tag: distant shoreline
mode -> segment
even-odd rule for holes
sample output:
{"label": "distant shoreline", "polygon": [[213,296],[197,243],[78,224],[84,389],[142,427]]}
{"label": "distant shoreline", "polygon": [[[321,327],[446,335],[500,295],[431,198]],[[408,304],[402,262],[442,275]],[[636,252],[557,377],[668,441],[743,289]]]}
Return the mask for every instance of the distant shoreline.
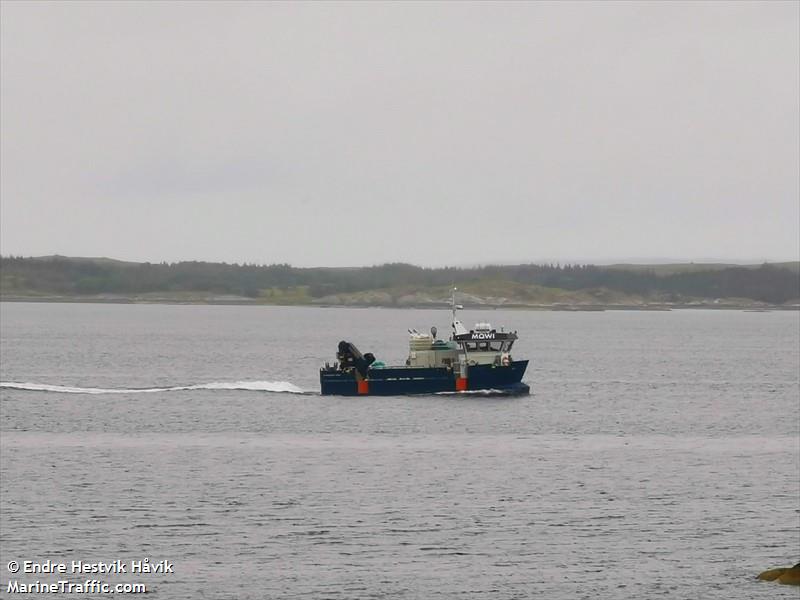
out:
{"label": "distant shoreline", "polygon": [[[449,306],[442,303],[397,305],[357,303],[342,304],[320,303],[267,303],[257,300],[225,298],[189,299],[153,299],[126,297],[111,298],[105,297],[31,296],[0,296],[0,302],[17,303],[107,304],[172,305],[252,306],[310,307],[327,308],[363,308],[448,310]],[[787,311],[800,311],[800,304],[782,305],[773,305],[758,303],[742,303],[719,301],[699,301],[695,303],[605,304],[524,304],[518,303],[466,305],[466,310],[517,310],[567,312],[640,311],[661,312],[676,310],[734,310],[758,312]]]}
{"label": "distant shoreline", "polygon": [[634,310],[667,310],[687,308],[750,310],[783,310],[800,305],[800,264],[739,266],[695,264],[594,266],[590,265],[492,265],[470,268],[426,268],[400,263],[358,268],[298,268],[280,264],[258,266],[195,262],[169,263],[127,263],[105,258],[79,258],[57,257],[24,258],[0,256],[0,301],[19,302],[174,304],[369,307],[433,309],[450,307],[453,288],[458,288],[457,302],[472,309],[506,309],[569,311]]}

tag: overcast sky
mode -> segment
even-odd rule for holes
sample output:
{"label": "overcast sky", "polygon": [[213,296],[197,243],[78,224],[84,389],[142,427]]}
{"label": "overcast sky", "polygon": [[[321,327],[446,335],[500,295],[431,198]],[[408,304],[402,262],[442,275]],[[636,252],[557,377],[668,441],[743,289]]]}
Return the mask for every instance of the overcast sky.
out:
{"label": "overcast sky", "polygon": [[145,261],[199,260],[341,266],[401,261],[429,265],[555,260],[680,259],[797,260],[800,253],[800,33],[800,2],[528,3],[326,3],[24,2],[2,2],[0,136],[0,250],[2,254],[96,256]]}

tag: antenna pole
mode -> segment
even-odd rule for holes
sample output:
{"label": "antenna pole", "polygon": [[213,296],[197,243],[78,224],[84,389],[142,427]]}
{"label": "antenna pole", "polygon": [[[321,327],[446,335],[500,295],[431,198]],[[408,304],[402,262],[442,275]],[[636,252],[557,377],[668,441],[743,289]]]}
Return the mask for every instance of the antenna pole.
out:
{"label": "antenna pole", "polygon": [[452,312],[452,324],[453,334],[455,337],[456,331],[455,325],[456,317],[456,301],[455,303],[457,287],[453,287],[452,292],[451,302]]}

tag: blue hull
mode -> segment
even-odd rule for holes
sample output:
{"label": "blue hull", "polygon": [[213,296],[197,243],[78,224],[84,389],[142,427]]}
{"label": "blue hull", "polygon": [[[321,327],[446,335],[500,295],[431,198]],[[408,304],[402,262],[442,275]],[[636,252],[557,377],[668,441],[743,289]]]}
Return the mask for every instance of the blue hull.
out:
{"label": "blue hull", "polygon": [[353,373],[344,373],[340,371],[320,371],[321,394],[350,396],[367,395],[388,396],[458,392],[483,392],[507,395],[525,395],[530,393],[530,387],[521,381],[529,361],[513,361],[509,366],[486,365],[470,366],[468,372],[468,378],[459,385],[452,370],[447,368],[403,367],[369,369],[365,380],[358,382]]}

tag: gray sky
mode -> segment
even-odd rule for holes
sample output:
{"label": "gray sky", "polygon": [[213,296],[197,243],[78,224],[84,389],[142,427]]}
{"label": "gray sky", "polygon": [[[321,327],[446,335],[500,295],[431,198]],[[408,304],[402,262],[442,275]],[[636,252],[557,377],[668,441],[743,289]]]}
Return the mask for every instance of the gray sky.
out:
{"label": "gray sky", "polygon": [[149,261],[201,260],[343,266],[399,261],[428,265],[533,261],[545,259],[602,261],[637,258],[796,260],[800,252],[800,47],[800,2],[528,3],[68,3],[3,2],[1,47],[0,250],[2,254],[100,256]]}

